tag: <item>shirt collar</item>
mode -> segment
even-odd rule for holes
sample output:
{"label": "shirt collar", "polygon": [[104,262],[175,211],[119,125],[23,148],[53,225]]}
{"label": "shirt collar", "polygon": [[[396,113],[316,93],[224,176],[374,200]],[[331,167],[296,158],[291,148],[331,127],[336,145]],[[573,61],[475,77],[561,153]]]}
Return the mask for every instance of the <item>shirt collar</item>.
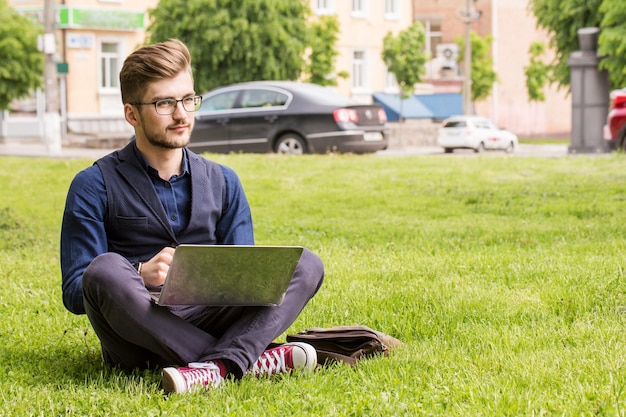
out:
{"label": "shirt collar", "polygon": [[[133,147],[134,152],[138,160],[144,169],[147,173],[155,175],[158,177],[158,171],[149,164],[138,149],[135,140]],[[185,175],[190,174],[189,165],[189,160],[187,150],[186,148],[182,148],[183,154],[182,172],[180,176],[184,176]]]}

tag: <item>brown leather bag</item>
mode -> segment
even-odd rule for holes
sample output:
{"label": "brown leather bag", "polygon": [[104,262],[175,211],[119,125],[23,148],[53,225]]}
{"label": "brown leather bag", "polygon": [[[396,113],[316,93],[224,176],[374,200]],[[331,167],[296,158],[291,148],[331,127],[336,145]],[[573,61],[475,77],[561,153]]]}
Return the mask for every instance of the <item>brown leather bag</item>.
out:
{"label": "brown leather bag", "polygon": [[390,350],[401,345],[401,341],[393,337],[365,326],[356,325],[352,326],[337,326],[329,328],[310,328],[295,334],[288,334],[286,338],[287,342],[304,342],[313,346],[317,352],[319,365],[337,362],[347,363],[352,366],[356,364],[358,360],[378,355],[388,356]]}

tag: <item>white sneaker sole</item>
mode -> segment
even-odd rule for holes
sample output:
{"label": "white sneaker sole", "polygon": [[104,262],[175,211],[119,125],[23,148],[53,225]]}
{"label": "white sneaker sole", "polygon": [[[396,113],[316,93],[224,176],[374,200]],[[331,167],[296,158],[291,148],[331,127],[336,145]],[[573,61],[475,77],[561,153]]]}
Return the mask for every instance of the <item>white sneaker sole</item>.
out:
{"label": "white sneaker sole", "polygon": [[165,393],[182,393],[186,391],[186,387],[185,380],[177,369],[172,367],[162,369],[162,387]]}

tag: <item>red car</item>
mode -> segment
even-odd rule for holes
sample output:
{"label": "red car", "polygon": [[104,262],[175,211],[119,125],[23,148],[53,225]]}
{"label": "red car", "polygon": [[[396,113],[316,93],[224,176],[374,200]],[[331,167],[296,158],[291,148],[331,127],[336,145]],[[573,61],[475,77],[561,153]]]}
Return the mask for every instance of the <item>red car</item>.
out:
{"label": "red car", "polygon": [[607,142],[610,149],[614,150],[619,149],[626,150],[626,89],[612,91],[610,95],[610,100],[611,100],[609,112],[607,118],[607,123],[604,127],[604,138]]}

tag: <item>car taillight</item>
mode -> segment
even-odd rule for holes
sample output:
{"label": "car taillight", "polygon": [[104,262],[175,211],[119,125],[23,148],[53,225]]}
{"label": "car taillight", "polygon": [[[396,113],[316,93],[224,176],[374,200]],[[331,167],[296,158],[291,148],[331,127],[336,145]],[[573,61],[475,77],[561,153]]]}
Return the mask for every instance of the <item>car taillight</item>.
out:
{"label": "car taillight", "polygon": [[617,108],[622,107],[626,104],[626,95],[618,95],[614,98],[613,103],[613,108]]}
{"label": "car taillight", "polygon": [[386,123],[387,121],[387,119],[385,111],[383,109],[379,109],[378,112],[378,117],[380,122],[382,123]]}
{"label": "car taillight", "polygon": [[357,123],[359,120],[358,114],[354,109],[341,108],[334,111],[333,115],[336,122],[346,123],[350,122]]}

